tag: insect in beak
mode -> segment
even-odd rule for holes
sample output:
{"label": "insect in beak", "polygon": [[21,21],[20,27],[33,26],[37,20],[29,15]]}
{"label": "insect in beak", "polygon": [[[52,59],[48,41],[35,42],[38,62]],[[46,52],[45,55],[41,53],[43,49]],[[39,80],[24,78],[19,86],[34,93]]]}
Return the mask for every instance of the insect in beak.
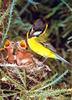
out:
{"label": "insect in beak", "polygon": [[43,32],[41,31],[37,31],[33,33],[34,36],[38,36]]}
{"label": "insect in beak", "polygon": [[30,33],[31,38],[33,36],[38,36],[43,32],[41,31],[36,30],[38,31],[36,31],[32,28],[30,32]]}

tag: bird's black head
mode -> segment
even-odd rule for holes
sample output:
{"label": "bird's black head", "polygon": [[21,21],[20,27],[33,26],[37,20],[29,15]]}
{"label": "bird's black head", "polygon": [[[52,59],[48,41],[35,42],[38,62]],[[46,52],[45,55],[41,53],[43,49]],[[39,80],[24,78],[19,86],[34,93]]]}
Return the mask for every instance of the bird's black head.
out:
{"label": "bird's black head", "polygon": [[29,32],[29,37],[37,36],[37,37],[41,34],[42,34],[46,27],[46,23],[43,19],[39,19],[34,22],[36,23],[34,23],[32,28]]}

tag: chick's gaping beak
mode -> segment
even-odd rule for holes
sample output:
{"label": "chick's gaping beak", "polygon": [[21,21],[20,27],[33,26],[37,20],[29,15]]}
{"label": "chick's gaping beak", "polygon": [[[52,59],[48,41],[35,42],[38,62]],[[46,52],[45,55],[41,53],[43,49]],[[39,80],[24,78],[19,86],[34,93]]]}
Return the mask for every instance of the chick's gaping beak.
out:
{"label": "chick's gaping beak", "polygon": [[10,40],[6,40],[4,46],[4,48],[8,48],[11,44]]}
{"label": "chick's gaping beak", "polygon": [[21,40],[21,41],[16,42],[16,49],[22,50],[23,48],[23,50],[27,48],[27,46],[25,40]]}

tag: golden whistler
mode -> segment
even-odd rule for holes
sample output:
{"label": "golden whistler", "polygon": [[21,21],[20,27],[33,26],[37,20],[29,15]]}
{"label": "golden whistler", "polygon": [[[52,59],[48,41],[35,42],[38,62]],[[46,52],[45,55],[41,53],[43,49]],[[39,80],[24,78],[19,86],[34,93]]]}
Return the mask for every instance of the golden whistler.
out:
{"label": "golden whistler", "polygon": [[70,63],[60,56],[50,49],[45,47],[43,46],[45,45],[43,45],[39,42],[37,40],[39,36],[46,33],[48,26],[48,24],[46,24],[44,30],[42,31],[34,31],[33,28],[28,32],[27,33],[27,40],[28,44],[31,49],[32,50],[36,53],[46,58],[50,58],[57,59],[61,61],[63,61],[68,64],[70,64]]}

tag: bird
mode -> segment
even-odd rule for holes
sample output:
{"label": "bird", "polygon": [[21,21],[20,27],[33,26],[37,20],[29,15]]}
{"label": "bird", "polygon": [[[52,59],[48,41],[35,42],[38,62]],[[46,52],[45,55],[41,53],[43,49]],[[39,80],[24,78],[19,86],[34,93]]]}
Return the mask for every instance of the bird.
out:
{"label": "bird", "polygon": [[12,64],[13,62],[14,64],[15,58],[15,57],[13,53],[14,50],[13,46],[14,48],[14,42],[11,41],[7,39],[4,44],[4,48],[7,52],[7,59],[6,57],[7,62]]}
{"label": "bird", "polygon": [[21,41],[17,41],[17,47],[15,53],[16,57],[16,61],[17,65],[20,65],[18,66],[26,64],[27,65],[28,63],[28,65],[33,63],[33,57],[32,59],[33,55],[27,50],[26,51],[27,45],[25,41],[25,40],[19,40]]}
{"label": "bird", "polygon": [[[50,58],[59,60],[64,62],[72,66],[70,63],[60,56],[55,52],[51,50],[51,49],[44,46],[39,40],[40,40],[39,37],[42,36],[43,39],[43,35],[47,33],[46,32],[48,27],[48,22],[47,24],[44,20],[41,22],[40,23],[41,19],[40,19],[38,20],[37,20],[33,26],[27,33],[27,42],[31,50],[37,54],[45,58],[45,59]],[[39,21],[39,25],[38,23]],[[44,25],[43,26],[43,24],[44,24]],[[36,27],[36,25],[37,25],[37,26]],[[41,27],[40,28],[40,26],[41,26]],[[38,29],[38,27],[39,27],[39,28]],[[41,40],[42,41],[42,38]]]}

